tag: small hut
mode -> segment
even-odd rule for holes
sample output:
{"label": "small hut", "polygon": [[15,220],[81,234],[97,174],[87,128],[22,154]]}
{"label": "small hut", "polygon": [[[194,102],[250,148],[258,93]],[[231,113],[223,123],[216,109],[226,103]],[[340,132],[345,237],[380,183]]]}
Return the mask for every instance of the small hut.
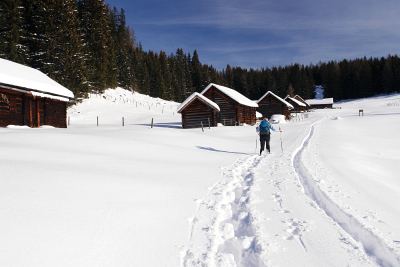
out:
{"label": "small hut", "polygon": [[294,108],[291,104],[286,101],[273,93],[269,91],[263,95],[257,102],[259,106],[256,111],[260,112],[263,116],[263,118],[271,118],[271,116],[275,114],[279,114],[284,115],[286,119],[290,119],[290,110]]}
{"label": "small hut", "polygon": [[294,99],[299,101],[306,105],[306,110],[308,111],[310,107],[310,105],[303,99],[298,95],[297,94],[294,98]]}
{"label": "small hut", "polygon": [[9,125],[26,125],[30,127],[39,127],[43,125],[48,125],[61,128],[67,128],[66,117],[67,102],[74,97],[73,93],[53,80],[43,73],[35,69],[0,58],[0,127],[5,127]]}
{"label": "small hut", "polygon": [[293,98],[288,95],[284,100],[290,103],[290,104],[295,108],[291,110],[292,113],[296,113],[303,112],[305,111],[307,106],[303,103],[300,101]]}
{"label": "small hut", "polygon": [[217,113],[219,113],[220,109],[218,105],[202,95],[198,93],[194,93],[186,99],[182,104],[177,107],[177,112],[182,114],[182,128],[198,128],[204,126],[217,126]]}
{"label": "small hut", "polygon": [[251,124],[251,125],[256,123],[256,109],[258,105],[238,92],[230,88],[211,83],[200,93],[215,103],[220,107],[220,111],[217,115],[217,122],[229,126],[245,124]]}
{"label": "small hut", "polygon": [[311,106],[309,107],[315,109],[332,108],[333,106],[333,98],[323,98],[321,99],[307,99],[306,102]]}

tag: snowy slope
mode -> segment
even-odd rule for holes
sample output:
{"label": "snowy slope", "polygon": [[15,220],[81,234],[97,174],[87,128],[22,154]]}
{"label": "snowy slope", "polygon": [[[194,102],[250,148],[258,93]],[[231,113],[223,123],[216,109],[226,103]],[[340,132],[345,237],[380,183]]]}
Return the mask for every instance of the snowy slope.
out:
{"label": "snowy slope", "polygon": [[[96,95],[69,109],[70,125],[68,129],[41,128],[33,129],[18,127],[0,129],[1,167],[0,186],[0,266],[400,266],[400,229],[397,219],[400,215],[399,142],[400,94],[336,103],[342,109],[320,110],[310,113],[308,119],[281,124],[283,132],[271,135],[271,154],[260,156],[255,153],[259,148],[254,126],[204,128],[204,132],[199,129],[181,129],[180,115],[175,113],[178,104],[118,89],[108,91],[102,96]],[[364,109],[364,117],[358,117],[358,109]]]}

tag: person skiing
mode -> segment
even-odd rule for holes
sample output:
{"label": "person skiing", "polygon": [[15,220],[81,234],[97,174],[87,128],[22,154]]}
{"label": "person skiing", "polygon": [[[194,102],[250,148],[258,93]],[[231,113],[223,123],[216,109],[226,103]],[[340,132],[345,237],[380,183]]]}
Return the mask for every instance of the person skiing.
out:
{"label": "person skiing", "polygon": [[[260,155],[261,155],[264,149],[264,146],[266,146],[269,154],[270,152],[270,138],[271,130],[278,132],[269,122],[268,119],[265,118],[256,129],[260,136]],[[281,131],[281,129],[278,130]]]}

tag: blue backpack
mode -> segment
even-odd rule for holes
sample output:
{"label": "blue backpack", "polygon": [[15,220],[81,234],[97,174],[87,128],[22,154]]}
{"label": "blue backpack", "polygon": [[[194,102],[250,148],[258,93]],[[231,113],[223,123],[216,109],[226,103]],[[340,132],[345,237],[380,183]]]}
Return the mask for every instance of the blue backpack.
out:
{"label": "blue backpack", "polygon": [[262,121],[260,125],[260,135],[269,135],[270,133],[270,126],[269,122],[265,121]]}

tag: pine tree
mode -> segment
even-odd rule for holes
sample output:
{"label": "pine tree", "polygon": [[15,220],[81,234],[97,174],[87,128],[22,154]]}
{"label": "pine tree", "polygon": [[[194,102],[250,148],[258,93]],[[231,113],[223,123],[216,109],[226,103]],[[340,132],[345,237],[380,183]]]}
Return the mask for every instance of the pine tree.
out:
{"label": "pine tree", "polygon": [[194,50],[193,56],[192,58],[190,67],[191,71],[192,82],[195,92],[201,92],[204,88],[203,89],[202,78],[202,66],[199,60],[199,58],[196,50]]}
{"label": "pine tree", "polygon": [[24,22],[23,27],[27,32],[25,39],[25,43],[29,48],[30,53],[29,58],[31,66],[41,71],[59,83],[73,91],[76,97],[84,96],[88,89],[87,85],[85,61],[83,50],[83,46],[80,36],[80,29],[76,9],[76,1],[72,0],[54,0],[24,1]]}
{"label": "pine tree", "polygon": [[2,0],[0,3],[0,57],[6,59],[22,64],[27,63],[28,57],[28,48],[23,44],[23,40],[25,33],[23,29],[23,23],[24,21],[23,16],[24,8],[21,0]]}
{"label": "pine tree", "polygon": [[114,41],[114,51],[116,62],[118,69],[118,75],[117,77],[119,86],[128,90],[132,90],[136,87],[135,83],[134,66],[134,62],[131,61],[134,56],[135,50],[135,36],[133,31],[128,27],[126,25],[125,11],[122,8],[120,13],[115,7],[111,13],[111,25]]}
{"label": "pine tree", "polygon": [[111,28],[111,17],[108,9],[103,0],[80,0],[78,3],[78,8],[85,45],[87,48],[87,59],[88,75],[91,89],[101,92],[108,88],[114,88],[118,85],[117,80],[118,70],[116,65]]}

